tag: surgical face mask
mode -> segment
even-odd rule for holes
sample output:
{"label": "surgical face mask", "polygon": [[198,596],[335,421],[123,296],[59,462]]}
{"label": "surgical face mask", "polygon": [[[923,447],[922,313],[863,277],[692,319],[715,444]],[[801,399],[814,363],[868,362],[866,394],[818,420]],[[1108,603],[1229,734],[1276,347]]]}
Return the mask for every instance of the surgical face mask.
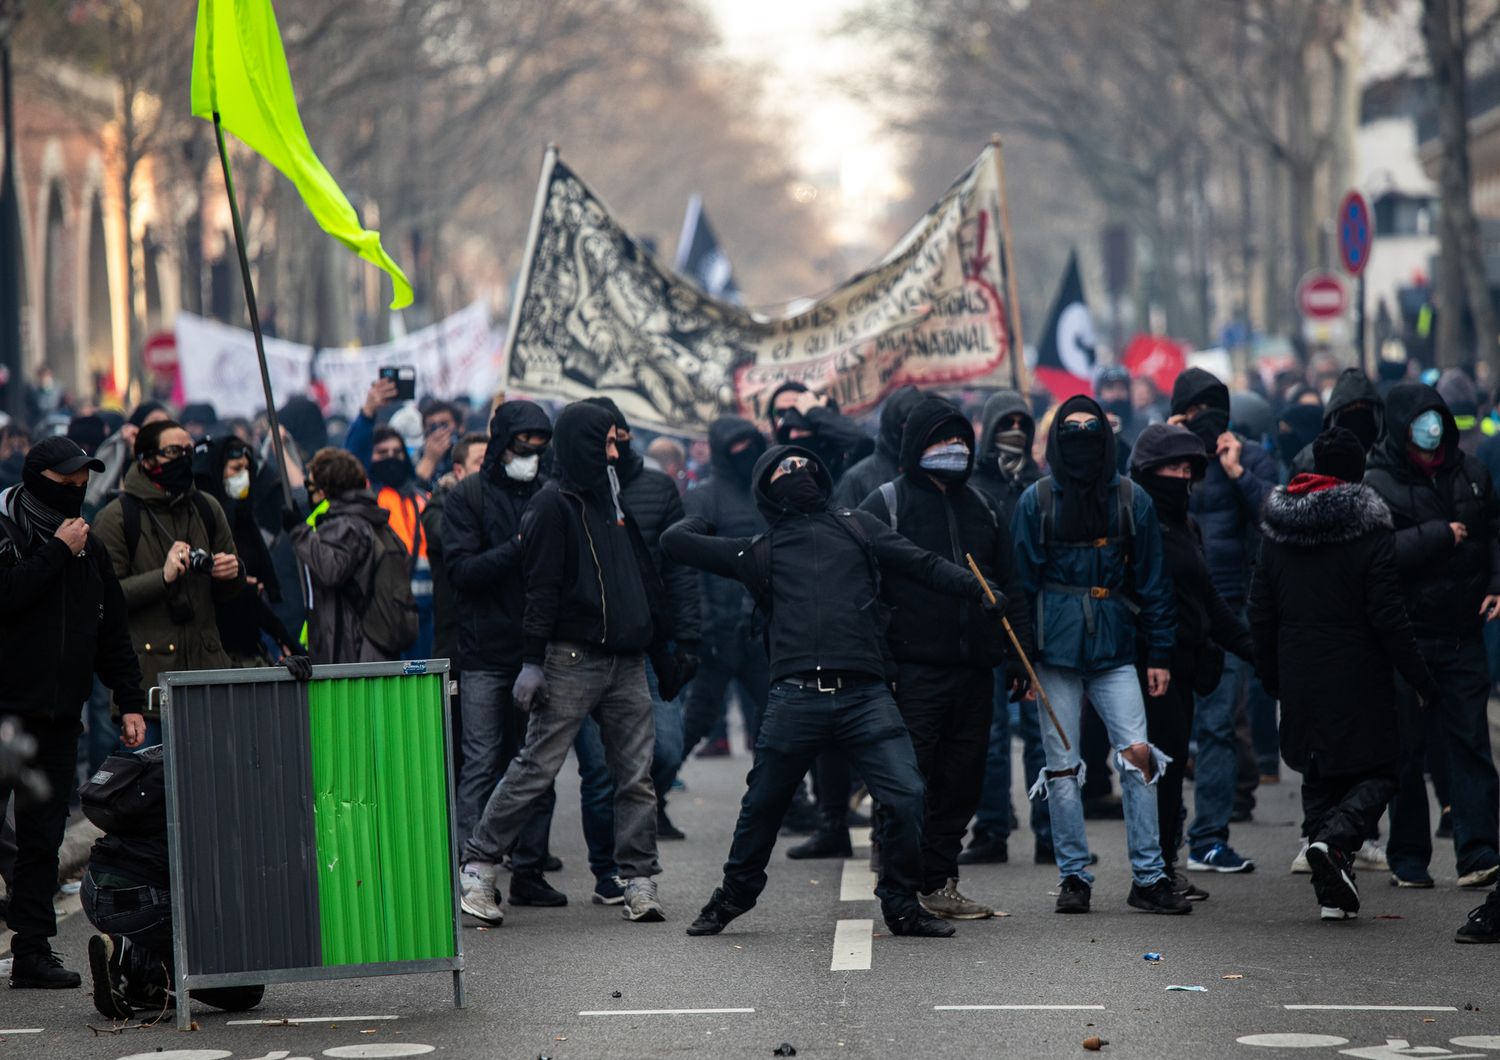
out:
{"label": "surgical face mask", "polygon": [[243,469],[224,480],[225,491],[228,496],[235,499],[244,499],[248,497],[250,486],[250,474],[248,469]]}
{"label": "surgical face mask", "polygon": [[533,481],[538,473],[540,460],[540,454],[535,453],[525,456],[514,456],[511,461],[503,465],[505,475],[512,480],[520,482],[528,482]]}
{"label": "surgical face mask", "polygon": [[1444,427],[1440,413],[1436,410],[1429,409],[1414,419],[1410,429],[1411,442],[1421,450],[1431,452],[1439,448],[1443,439]]}
{"label": "surgical face mask", "polygon": [[961,443],[947,443],[931,447],[924,451],[919,461],[919,466],[925,471],[959,472],[965,471],[969,466],[970,453],[969,448]]}

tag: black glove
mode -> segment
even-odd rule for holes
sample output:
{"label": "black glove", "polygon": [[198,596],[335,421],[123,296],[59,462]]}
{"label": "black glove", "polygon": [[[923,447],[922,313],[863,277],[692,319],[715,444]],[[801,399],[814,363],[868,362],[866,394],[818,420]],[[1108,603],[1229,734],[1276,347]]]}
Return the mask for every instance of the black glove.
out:
{"label": "black glove", "polygon": [[[679,692],[690,683],[699,671],[701,663],[699,641],[677,641],[673,658],[676,666],[677,687],[676,691]],[[676,695],[669,696],[663,695],[664,700],[676,699]]]}
{"label": "black glove", "polygon": [[305,655],[288,655],[282,659],[281,663],[296,681],[305,683],[312,679],[312,664],[310,658]]}
{"label": "black glove", "polygon": [[512,688],[514,704],[523,712],[529,713],[534,709],[545,706],[549,697],[549,689],[543,669],[539,664],[525,663]]}
{"label": "black glove", "polygon": [[665,645],[658,643],[652,647],[648,654],[649,660],[657,681],[657,694],[663,702],[669,702],[676,698],[685,683],[680,676],[680,665],[676,656],[668,652]]}
{"label": "black glove", "polygon": [[300,512],[294,507],[282,508],[281,521],[283,530],[289,533],[299,525],[305,525],[306,514]]}
{"label": "black glove", "polygon": [[1023,665],[1018,661],[1007,664],[1005,677],[1010,699],[1017,701],[1023,700],[1031,686],[1031,681]]}
{"label": "black glove", "polygon": [[981,604],[986,614],[993,616],[1002,616],[1006,613],[1007,599],[1004,594],[998,591],[993,591],[993,599],[987,596],[981,597]]}

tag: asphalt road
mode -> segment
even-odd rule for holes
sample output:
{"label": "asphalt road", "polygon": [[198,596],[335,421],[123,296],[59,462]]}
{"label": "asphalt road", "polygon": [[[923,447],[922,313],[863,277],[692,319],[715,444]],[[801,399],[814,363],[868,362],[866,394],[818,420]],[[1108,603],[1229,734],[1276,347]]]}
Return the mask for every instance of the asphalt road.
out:
{"label": "asphalt road", "polygon": [[[1196,877],[1213,895],[1187,918],[1154,917],[1127,909],[1128,869],[1121,823],[1090,823],[1091,842],[1101,858],[1092,915],[1066,918],[1052,914],[1055,869],[1032,865],[1030,835],[1013,836],[1014,863],[966,870],[963,890],[1008,912],[1005,918],[960,924],[954,940],[903,940],[886,934],[861,861],[791,862],[778,851],[763,903],[716,938],[690,939],[682,931],[711,890],[727,848],[748,757],[690,763],[671,812],[690,839],[663,846],[661,889],[670,920],[653,926],[626,923],[617,909],[591,905],[571,765],[564,772],[553,846],[567,866],[553,881],[573,899],[565,909],[510,909],[503,929],[464,931],[469,1007],[455,1011],[448,975],[408,976],[270,988],[259,1011],[232,1016],[197,1006],[198,1032],[178,1034],[169,1018],[155,1027],[119,1030],[95,1015],[85,992],[0,992],[0,1057],[169,1060],[290,1060],[294,1057],[409,1056],[541,1058],[769,1057],[786,1042],[802,1057],[1044,1057],[1085,1055],[1081,1042],[1094,1033],[1107,1040],[1103,1055],[1122,1057],[1500,1057],[1500,946],[1457,946],[1451,933],[1484,895],[1456,889],[1451,843],[1439,843],[1433,892],[1397,891],[1378,873],[1363,873],[1364,913],[1356,923],[1322,924],[1306,877],[1288,875],[1300,814],[1295,782],[1262,789],[1254,823],[1234,826],[1233,845],[1259,862],[1254,874]],[[75,914],[62,925],[58,947],[82,970],[89,925]],[[1207,992],[1169,991],[1169,986],[1202,986]],[[231,1024],[252,1017],[275,1025]]]}

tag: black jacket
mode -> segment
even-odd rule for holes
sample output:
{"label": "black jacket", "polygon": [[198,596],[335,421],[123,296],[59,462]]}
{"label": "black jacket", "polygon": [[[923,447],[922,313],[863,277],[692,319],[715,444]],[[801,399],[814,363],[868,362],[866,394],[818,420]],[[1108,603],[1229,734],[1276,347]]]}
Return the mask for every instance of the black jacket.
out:
{"label": "black jacket", "polygon": [[[779,507],[765,492],[778,461],[789,455],[816,456],[812,451],[795,446],[775,446],[763,455],[753,471],[757,499],[770,527],[760,549],[751,538],[710,537],[706,521],[691,516],[669,529],[662,539],[663,550],[674,560],[738,580],[770,598],[769,643],[772,680],[821,670],[883,677],[887,669],[875,566],[885,577],[901,573],[954,597],[978,600],[983,593],[969,572],[915,546],[868,513],[828,509],[810,515]],[[767,554],[770,575],[766,583],[755,556]],[[821,463],[818,472],[830,494],[833,482]],[[859,531],[839,524],[846,520],[859,520]],[[860,532],[870,545],[861,544]]]}
{"label": "black jacket", "polygon": [[[986,400],[982,416],[982,434],[978,440],[976,461],[971,483],[997,504],[1005,523],[1009,526],[1018,499],[1027,487],[1041,478],[1042,472],[1030,452],[1035,438],[1036,424],[1026,399],[1015,390],[1001,390]],[[1020,468],[1014,475],[1007,474],[999,465],[1000,452],[995,439],[997,428],[1003,419],[1017,413],[1021,414],[1023,427],[1027,434],[1026,445],[1027,450]]]}
{"label": "black jacket", "polygon": [[617,511],[605,457],[605,440],[615,421],[608,409],[581,401],[565,408],[556,422],[553,442],[559,478],[534,495],[525,513],[521,527],[525,572],[522,660],[527,663],[542,664],[548,642],[575,642],[614,655],[642,653],[651,645],[654,633],[650,587],[658,583],[632,516]]}
{"label": "black jacket", "polygon": [[852,465],[839,480],[833,495],[833,502],[836,507],[854,508],[859,506],[870,493],[883,483],[894,480],[901,470],[902,435],[907,416],[924,399],[921,390],[908,384],[900,388],[889,397],[881,409],[879,431],[875,444],[875,451]]}
{"label": "black jacket", "polygon": [[[1386,420],[1384,401],[1375,385],[1361,369],[1349,366],[1341,372],[1331,392],[1323,414],[1323,426],[1325,430],[1339,424],[1340,417],[1353,405],[1363,402],[1372,405],[1379,430],[1383,433]],[[1311,473],[1314,467],[1313,450],[1310,442],[1296,456],[1292,465],[1292,473]],[[1375,448],[1379,448],[1381,442],[1377,441]]]}
{"label": "black jacket", "polygon": [[[708,433],[713,473],[707,484],[689,491],[683,501],[685,515],[701,518],[721,536],[750,538],[765,531],[767,524],[751,493],[751,469],[767,449],[766,439],[750,421],[734,416],[723,416],[711,422]],[[700,575],[702,640],[719,644],[749,638],[754,605],[747,589],[739,581],[704,571]],[[744,440],[750,443],[743,458],[732,457],[730,447]]]}
{"label": "black jacket", "polygon": [[505,475],[503,453],[518,433],[552,432],[552,424],[541,407],[528,401],[509,401],[499,406],[492,421],[491,439],[481,471],[460,481],[443,502],[441,559],[455,596],[458,629],[456,662],[459,670],[517,670],[522,658],[521,636],[526,592],[520,531],[524,511],[540,487],[540,476],[530,482],[519,482]]}
{"label": "black jacket", "polygon": [[[1487,594],[1500,593],[1500,502],[1485,464],[1459,450],[1459,432],[1450,412],[1432,387],[1420,384],[1400,384],[1389,391],[1385,414],[1388,431],[1371,456],[1365,482],[1382,497],[1390,509],[1395,529],[1395,557],[1408,612],[1419,637],[1478,631],[1481,626],[1480,603]],[[1438,410],[1445,422],[1440,464],[1434,476],[1415,466],[1408,454],[1407,443],[1411,422],[1428,408]],[[1452,521],[1466,524],[1468,539],[1456,545],[1449,525]]]}
{"label": "black jacket", "polygon": [[432,604],[434,627],[432,658],[449,658],[457,670],[458,611],[456,595],[447,571],[446,553],[443,546],[443,530],[450,488],[438,484],[419,517],[426,544],[432,580]]}
{"label": "black jacket", "polygon": [[0,515],[12,521],[25,541],[19,544],[0,529],[0,713],[78,720],[92,692],[94,674],[113,692],[117,714],[143,712],[145,701],[141,671],[129,633],[126,604],[107,550],[91,536],[83,552],[76,557],[55,537],[39,538],[20,529],[13,515],[18,486],[0,493]]}
{"label": "black jacket", "polygon": [[[888,506],[884,489],[876,488],[860,506],[919,547],[966,567],[966,554],[971,554],[992,588],[1008,596],[1007,616],[1025,648],[1030,646],[1031,622],[1024,591],[1016,579],[1008,524],[985,496],[965,481],[941,491],[918,465],[923,448],[953,435],[963,439],[973,452],[973,427],[951,403],[939,398],[928,398],[910,412],[900,457],[901,467],[910,468],[890,485],[896,499],[894,516]],[[896,662],[994,667],[1008,655],[1009,641],[997,616],[987,615],[979,605],[933,590],[915,578],[895,573],[884,579],[882,589],[892,609],[887,639]]]}
{"label": "black jacket", "polygon": [[1307,491],[1335,480],[1302,475],[1267,499],[1262,526],[1262,551],[1253,576],[1249,612],[1257,673],[1267,691],[1281,701],[1281,747],[1287,764],[1305,774],[1312,765],[1323,775],[1341,775],[1394,767],[1399,749],[1393,668],[1424,695],[1435,695],[1434,682],[1419,653],[1398,585],[1390,512],[1377,493],[1364,485],[1343,484]]}
{"label": "black jacket", "polygon": [[664,473],[646,467],[643,459],[632,451],[621,460],[618,471],[623,508],[633,517],[667,595],[665,610],[670,616],[671,636],[680,642],[699,642],[701,635],[700,601],[697,573],[690,568],[672,562],[662,555],[659,542],[662,532],[685,516],[682,500],[672,479]]}

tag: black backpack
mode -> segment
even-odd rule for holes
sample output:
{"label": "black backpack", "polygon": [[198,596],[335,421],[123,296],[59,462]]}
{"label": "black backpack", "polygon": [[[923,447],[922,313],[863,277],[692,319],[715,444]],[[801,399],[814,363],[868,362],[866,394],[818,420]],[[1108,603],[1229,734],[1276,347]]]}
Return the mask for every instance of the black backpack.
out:
{"label": "black backpack", "polygon": [[158,745],[137,753],[121,752],[112,753],[80,790],[80,799],[85,816],[109,836],[146,837],[163,834],[167,829],[164,757],[164,748]]}
{"label": "black backpack", "polygon": [[360,616],[364,639],[385,655],[393,659],[415,643],[419,632],[419,620],[416,601],[411,588],[412,562],[405,545],[388,524],[372,525],[375,554],[371,561],[369,578],[365,586],[350,586],[346,590],[356,611]]}

